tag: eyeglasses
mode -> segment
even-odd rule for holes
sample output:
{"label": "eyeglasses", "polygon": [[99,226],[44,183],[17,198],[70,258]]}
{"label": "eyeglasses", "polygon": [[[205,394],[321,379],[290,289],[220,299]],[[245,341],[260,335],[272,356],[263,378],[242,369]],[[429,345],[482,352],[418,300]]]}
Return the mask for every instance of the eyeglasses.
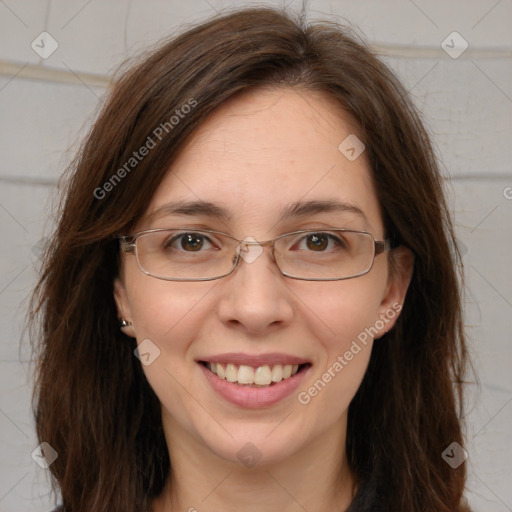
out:
{"label": "eyeglasses", "polygon": [[282,274],[287,277],[300,280],[321,281],[343,280],[362,276],[371,270],[376,255],[389,251],[391,247],[390,240],[376,241],[369,232],[345,229],[313,230],[303,230],[287,233],[267,241],[257,241],[251,237],[239,240],[225,233],[213,230],[197,230],[182,228],[167,228],[141,231],[133,235],[119,237],[121,250],[125,253],[135,255],[138,267],[143,273],[158,279],[173,281],[207,281],[223,278],[234,272],[241,260],[251,263],[261,255],[265,246],[270,247],[274,261]]}

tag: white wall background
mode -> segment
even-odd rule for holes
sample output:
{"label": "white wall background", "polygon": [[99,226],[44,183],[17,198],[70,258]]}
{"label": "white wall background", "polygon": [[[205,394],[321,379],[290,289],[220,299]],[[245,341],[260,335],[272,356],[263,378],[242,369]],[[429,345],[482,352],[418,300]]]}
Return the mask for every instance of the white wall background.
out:
{"label": "white wall background", "polygon": [[[342,16],[359,27],[404,82],[424,114],[443,163],[459,237],[463,245],[468,284],[466,321],[480,386],[472,386],[468,402],[467,435],[470,472],[468,495],[475,512],[512,512],[512,378],[512,323],[511,223],[512,218],[512,0],[427,1],[423,0],[319,0],[310,2],[309,10],[314,17]],[[206,17],[224,7],[251,3],[213,0],[0,0],[0,333],[0,512],[51,510],[47,474],[30,457],[37,444],[30,412],[30,353],[20,339],[26,297],[34,282],[40,241],[49,227],[50,197],[79,137],[91,122],[104,94],[109,76],[124,58],[186,24]],[[58,48],[49,58],[41,58],[30,45],[45,30],[58,42]],[[468,42],[468,49],[455,60],[440,45],[455,30]]]}

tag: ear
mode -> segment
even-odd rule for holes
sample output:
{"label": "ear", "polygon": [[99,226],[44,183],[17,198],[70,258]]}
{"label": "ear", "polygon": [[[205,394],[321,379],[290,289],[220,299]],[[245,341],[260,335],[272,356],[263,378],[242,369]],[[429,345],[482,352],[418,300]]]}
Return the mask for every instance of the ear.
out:
{"label": "ear", "polygon": [[124,326],[125,327],[120,326],[121,331],[128,336],[135,338],[135,328],[133,323],[130,305],[128,300],[127,293],[125,287],[123,283],[118,276],[114,281],[114,297],[116,305],[118,315],[120,323],[123,318],[132,325]]}
{"label": "ear", "polygon": [[375,323],[380,332],[374,339],[379,338],[392,329],[402,310],[408,288],[412,278],[414,267],[414,255],[410,249],[401,245],[391,251],[389,264],[390,266],[387,286],[379,308],[379,320]]}

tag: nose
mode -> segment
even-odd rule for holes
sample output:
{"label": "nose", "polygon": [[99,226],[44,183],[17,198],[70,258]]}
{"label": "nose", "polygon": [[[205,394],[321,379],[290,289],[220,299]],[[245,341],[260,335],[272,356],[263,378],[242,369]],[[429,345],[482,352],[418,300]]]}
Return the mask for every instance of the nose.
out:
{"label": "nose", "polygon": [[294,311],[292,299],[293,295],[284,281],[285,277],[280,272],[273,258],[271,248],[266,249],[256,244],[249,244],[241,247],[240,258],[238,265],[234,272],[223,280],[222,287],[222,295],[218,308],[219,317],[223,323],[243,329],[246,333],[255,334],[260,334],[289,324],[293,317]]}

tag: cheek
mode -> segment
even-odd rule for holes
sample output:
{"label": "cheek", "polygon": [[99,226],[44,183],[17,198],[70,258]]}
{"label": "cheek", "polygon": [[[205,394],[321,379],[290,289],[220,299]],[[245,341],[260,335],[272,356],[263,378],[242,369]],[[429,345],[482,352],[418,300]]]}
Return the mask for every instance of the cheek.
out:
{"label": "cheek", "polygon": [[193,389],[197,368],[190,350],[198,336],[209,312],[207,297],[212,286],[212,283],[174,283],[149,278],[147,283],[143,276],[135,281],[129,291],[133,298],[130,302],[140,353],[143,347],[149,347],[150,358],[149,364],[141,358],[143,371],[151,387],[163,405],[164,411],[172,411],[172,417],[187,428],[192,429],[195,403],[184,390]]}
{"label": "cheek", "polygon": [[306,306],[301,314],[307,315],[306,323],[314,330],[315,338],[320,340],[330,359],[346,351],[353,340],[364,338],[364,334],[374,326],[379,317],[379,309],[383,286],[382,279],[365,279],[369,276],[363,276],[357,279],[337,282],[314,284],[308,292],[307,298],[303,299]]}
{"label": "cheek", "polygon": [[[143,365],[144,372],[157,395],[161,389],[174,388],[179,382],[186,387],[191,376],[189,366],[194,364],[192,358],[189,354],[189,349],[201,328],[207,312],[205,308],[206,300],[211,283],[179,283],[160,281],[143,275],[133,282],[128,291],[131,298],[130,304],[139,352],[147,346],[151,355],[151,364]],[[177,377],[177,382],[173,381],[172,376]]]}
{"label": "cheek", "polygon": [[308,317],[305,321],[319,345],[317,365],[307,387],[301,390],[299,402],[308,407],[322,418],[322,423],[329,424],[345,413],[364,376],[371,354],[375,324],[379,318],[378,314],[380,301],[379,283],[369,279],[365,283],[364,277],[355,280],[336,283],[331,287],[319,287],[311,293],[308,306],[302,313]]}
{"label": "cheek", "polygon": [[175,335],[179,331],[193,330],[198,327],[198,323],[190,320],[201,314],[201,302],[208,293],[211,287],[211,283],[182,283],[159,280],[141,274],[128,285],[128,293],[131,298],[130,305],[138,341],[147,338],[153,339],[164,346],[169,344],[169,339],[178,340],[183,340],[187,338],[185,331],[179,336]]}

